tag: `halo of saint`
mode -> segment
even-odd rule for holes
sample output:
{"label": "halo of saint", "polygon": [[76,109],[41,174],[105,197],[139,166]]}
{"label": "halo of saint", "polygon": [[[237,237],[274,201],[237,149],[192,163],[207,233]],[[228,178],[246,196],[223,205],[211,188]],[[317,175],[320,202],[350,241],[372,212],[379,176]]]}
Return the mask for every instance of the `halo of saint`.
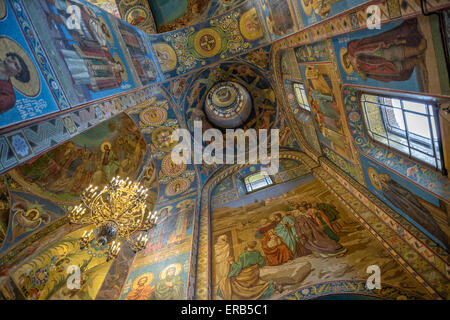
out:
{"label": "halo of saint", "polygon": [[163,280],[165,279],[167,275],[167,271],[172,268],[175,268],[175,272],[174,276],[175,276],[181,273],[182,267],[180,263],[176,263],[172,264],[163,269],[160,274],[160,279]]}
{"label": "halo of saint", "polygon": [[368,170],[368,175],[371,182],[375,189],[380,190],[381,192],[381,188],[379,179],[378,174],[374,168],[370,167]]}
{"label": "halo of saint", "polygon": [[[140,287],[147,286],[151,284],[154,278],[154,277],[153,273],[144,273],[135,279],[132,284],[132,289],[135,290],[139,288]],[[143,280],[145,281],[142,281]]]}

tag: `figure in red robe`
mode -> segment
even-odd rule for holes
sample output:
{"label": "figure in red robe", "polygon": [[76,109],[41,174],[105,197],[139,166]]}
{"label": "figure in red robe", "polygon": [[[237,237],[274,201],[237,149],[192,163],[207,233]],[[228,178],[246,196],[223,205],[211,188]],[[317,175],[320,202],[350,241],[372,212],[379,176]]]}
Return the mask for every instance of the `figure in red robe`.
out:
{"label": "figure in red robe", "polygon": [[428,87],[428,77],[424,61],[425,52],[427,48],[427,42],[419,30],[417,19],[415,18],[406,21],[391,30],[369,37],[350,41],[347,45],[347,52],[343,54],[342,59],[345,68],[352,68],[365,81],[369,78],[384,82],[399,81],[405,81],[410,78],[416,66],[420,67],[422,74],[423,82],[425,89]]}
{"label": "figure in red robe", "polygon": [[16,98],[12,83],[10,79],[12,76],[19,81],[26,83],[30,81],[30,73],[28,68],[24,60],[18,54],[11,52],[6,53],[6,57],[4,60],[0,60],[0,114],[1,114],[11,109],[14,105],[16,101]]}
{"label": "figure in red robe", "polygon": [[265,237],[262,242],[262,247],[267,259],[267,265],[274,266],[283,264],[288,261],[293,259],[294,257],[292,253],[287,246],[283,243],[282,239],[275,235],[274,231],[271,230],[265,233]]}
{"label": "figure in red robe", "polygon": [[282,240],[274,233],[273,229],[277,224],[276,222],[272,222],[268,224],[264,218],[262,224],[258,231],[265,236],[262,242],[262,247],[266,257],[267,261],[267,265],[274,266],[283,264],[288,261],[294,258],[293,254]]}

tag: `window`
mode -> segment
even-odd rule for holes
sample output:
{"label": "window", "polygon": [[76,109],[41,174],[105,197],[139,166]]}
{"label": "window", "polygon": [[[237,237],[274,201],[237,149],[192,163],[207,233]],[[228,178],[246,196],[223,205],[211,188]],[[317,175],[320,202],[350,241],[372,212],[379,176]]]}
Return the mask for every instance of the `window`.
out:
{"label": "window", "polygon": [[301,108],[305,109],[305,110],[309,111],[311,110],[309,104],[305,88],[303,84],[298,83],[294,83],[294,90],[296,98],[297,101]]}
{"label": "window", "polygon": [[272,180],[271,180],[270,176],[262,174],[261,172],[257,172],[259,173],[252,174],[246,177],[244,180],[247,191],[248,192],[254,191],[265,187],[273,184]]}
{"label": "window", "polygon": [[436,116],[435,105],[429,102],[395,97],[389,97],[370,94],[362,94],[361,99],[367,130],[371,138],[376,141],[401,152],[415,159],[430,165],[437,169],[442,170],[440,139],[436,124]]}

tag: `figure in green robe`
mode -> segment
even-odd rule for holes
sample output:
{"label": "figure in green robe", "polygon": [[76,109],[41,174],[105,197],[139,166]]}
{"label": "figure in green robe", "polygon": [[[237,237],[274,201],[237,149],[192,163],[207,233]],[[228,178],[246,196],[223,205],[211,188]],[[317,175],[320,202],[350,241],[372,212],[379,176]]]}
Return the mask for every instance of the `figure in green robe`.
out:
{"label": "figure in green robe", "polygon": [[155,300],[180,300],[184,299],[184,287],[183,282],[180,276],[176,274],[176,267],[172,267],[167,270],[166,278],[160,280],[156,286],[155,293]]}
{"label": "figure in green robe", "polygon": [[250,241],[247,245],[245,250],[238,258],[237,262],[233,262],[233,258],[230,258],[230,269],[227,277],[219,285],[217,295],[227,300],[267,299],[273,294],[273,281],[267,282],[260,279],[260,272],[259,268],[265,265],[266,260],[256,248],[257,244],[256,241]]}

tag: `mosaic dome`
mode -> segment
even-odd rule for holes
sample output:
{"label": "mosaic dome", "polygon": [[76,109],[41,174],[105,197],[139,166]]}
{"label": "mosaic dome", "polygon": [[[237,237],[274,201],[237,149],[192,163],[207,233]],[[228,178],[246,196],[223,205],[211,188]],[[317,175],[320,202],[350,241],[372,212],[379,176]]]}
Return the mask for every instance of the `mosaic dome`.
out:
{"label": "mosaic dome", "polygon": [[252,110],[252,101],[249,93],[245,87],[236,82],[227,81],[215,84],[209,91],[207,95],[204,110],[209,121],[220,128],[236,128],[242,126],[246,121],[250,115]]}

